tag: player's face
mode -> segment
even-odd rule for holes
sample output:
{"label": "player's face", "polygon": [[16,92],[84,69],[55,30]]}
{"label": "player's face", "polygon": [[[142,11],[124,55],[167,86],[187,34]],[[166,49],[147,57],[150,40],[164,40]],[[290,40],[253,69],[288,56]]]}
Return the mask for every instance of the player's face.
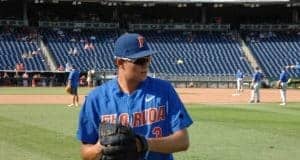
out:
{"label": "player's face", "polygon": [[139,82],[145,80],[147,76],[148,69],[150,64],[151,58],[150,56],[146,56],[148,57],[144,57],[137,59],[133,60],[127,59],[121,59],[123,62],[121,67],[122,67],[124,75],[127,77],[125,78],[132,81]]}

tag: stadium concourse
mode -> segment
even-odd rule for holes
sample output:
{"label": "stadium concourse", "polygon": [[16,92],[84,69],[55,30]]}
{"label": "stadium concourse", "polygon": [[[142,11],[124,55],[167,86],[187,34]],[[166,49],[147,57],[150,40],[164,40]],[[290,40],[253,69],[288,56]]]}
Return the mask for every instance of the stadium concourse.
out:
{"label": "stadium concourse", "polygon": [[[176,89],[185,104],[200,104],[198,103],[207,104],[247,104],[250,96],[250,90],[246,90],[239,96],[233,96],[234,90],[230,89],[211,89],[207,88],[203,89],[191,88],[179,88],[181,89]],[[68,104],[70,100],[64,95],[0,95],[0,104]],[[262,89],[262,94],[261,103],[278,103],[280,102],[278,90],[276,89]],[[287,97],[288,103],[293,102],[300,102],[300,91],[293,89],[289,89]],[[80,95],[80,102],[83,102],[83,98],[86,95]]]}

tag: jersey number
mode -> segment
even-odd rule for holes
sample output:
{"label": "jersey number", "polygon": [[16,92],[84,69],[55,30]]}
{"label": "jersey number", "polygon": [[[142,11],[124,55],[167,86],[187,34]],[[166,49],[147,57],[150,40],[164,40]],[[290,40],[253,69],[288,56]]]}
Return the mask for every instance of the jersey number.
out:
{"label": "jersey number", "polygon": [[152,133],[153,134],[155,135],[155,139],[156,138],[162,137],[162,128],[158,127],[154,127],[156,128],[153,128]]}

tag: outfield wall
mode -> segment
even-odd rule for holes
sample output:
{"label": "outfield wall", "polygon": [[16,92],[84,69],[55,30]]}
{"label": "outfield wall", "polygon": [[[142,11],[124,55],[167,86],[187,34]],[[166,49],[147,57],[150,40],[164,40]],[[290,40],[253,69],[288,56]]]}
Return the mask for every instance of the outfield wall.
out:
{"label": "outfield wall", "polygon": [[[18,71],[20,72],[12,71],[0,71],[0,86],[25,87],[54,87],[65,86],[68,76],[69,72],[48,72],[30,71],[26,72],[28,74],[28,78],[23,78],[24,71]],[[158,74],[150,73],[149,76],[158,78],[166,80],[172,83],[175,88],[236,88],[236,81],[234,75],[226,74],[228,75],[180,75]],[[115,77],[116,76],[115,72],[109,71],[110,72],[100,71],[99,72],[95,72],[92,78],[93,80],[93,86],[97,86]],[[273,88],[275,84],[276,80],[272,80],[265,78],[262,84],[262,88]],[[80,86],[84,87],[87,86],[87,72],[81,72]],[[251,83],[251,78],[249,75],[244,78],[244,82],[243,84],[244,88],[249,88]],[[295,80],[288,86],[291,88],[300,88],[300,80]]]}

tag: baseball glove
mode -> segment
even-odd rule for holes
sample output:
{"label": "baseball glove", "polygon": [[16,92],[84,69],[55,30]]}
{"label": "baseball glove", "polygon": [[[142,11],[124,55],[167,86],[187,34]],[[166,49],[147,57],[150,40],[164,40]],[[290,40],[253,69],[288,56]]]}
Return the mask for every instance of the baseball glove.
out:
{"label": "baseball glove", "polygon": [[[99,132],[100,144],[105,147],[103,147],[102,152],[102,156],[100,160],[140,160],[144,154],[148,149],[148,145],[146,140],[144,136],[139,135],[135,134],[133,130],[130,127],[119,124],[101,123],[100,125]],[[138,144],[140,144],[140,151],[138,151],[137,143]],[[139,141],[139,143],[136,142]]]}
{"label": "baseball glove", "polygon": [[71,94],[71,86],[67,85],[65,88],[65,92],[68,94]]}
{"label": "baseball glove", "polygon": [[277,81],[275,85],[275,88],[280,89],[281,89],[281,81]]}

